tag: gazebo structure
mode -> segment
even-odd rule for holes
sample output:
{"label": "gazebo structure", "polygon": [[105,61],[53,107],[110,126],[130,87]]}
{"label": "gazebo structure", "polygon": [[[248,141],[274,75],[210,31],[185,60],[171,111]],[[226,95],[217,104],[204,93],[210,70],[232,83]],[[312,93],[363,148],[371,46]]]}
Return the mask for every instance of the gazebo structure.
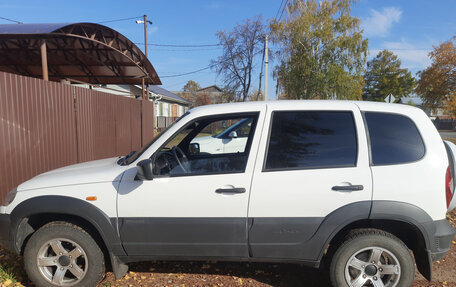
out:
{"label": "gazebo structure", "polygon": [[160,85],[161,82],[153,66],[138,47],[123,35],[112,29],[102,25],[91,23],[67,23],[65,24],[14,24],[0,25],[0,71],[40,78],[52,81],[65,81],[95,84],[121,84],[134,85],[143,84]]}

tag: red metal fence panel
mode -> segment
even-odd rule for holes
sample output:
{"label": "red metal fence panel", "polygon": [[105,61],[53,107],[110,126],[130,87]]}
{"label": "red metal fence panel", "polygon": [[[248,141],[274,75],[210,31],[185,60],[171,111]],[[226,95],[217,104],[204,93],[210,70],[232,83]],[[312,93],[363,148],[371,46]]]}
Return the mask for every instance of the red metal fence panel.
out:
{"label": "red metal fence panel", "polygon": [[2,163],[0,167],[0,199],[3,199],[7,192],[22,182],[40,173],[60,167],[80,162],[125,154],[138,149],[153,137],[154,118],[153,113],[153,103],[104,93],[88,89],[16,75],[0,72],[0,159]]}
{"label": "red metal fence panel", "polygon": [[149,102],[143,101],[142,104],[142,113],[141,111],[142,117],[142,144],[143,146],[150,142],[154,136],[154,104],[153,102]]}
{"label": "red metal fence panel", "polygon": [[[130,107],[130,117],[131,139],[131,150],[139,150],[142,146],[142,141],[141,137],[142,131],[141,125],[142,119],[139,115],[141,115],[142,103],[145,101],[132,101]],[[153,125],[150,127],[153,128]]]}

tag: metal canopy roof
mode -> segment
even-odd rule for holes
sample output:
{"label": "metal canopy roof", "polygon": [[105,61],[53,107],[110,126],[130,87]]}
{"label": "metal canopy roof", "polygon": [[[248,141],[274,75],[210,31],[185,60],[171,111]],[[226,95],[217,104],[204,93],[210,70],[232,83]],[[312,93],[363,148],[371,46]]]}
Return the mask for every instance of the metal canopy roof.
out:
{"label": "metal canopy roof", "polygon": [[58,81],[62,79],[71,79],[93,84],[141,84],[143,77],[146,84],[159,85],[161,82],[153,66],[138,47],[119,32],[102,25],[91,23],[65,24],[14,24],[0,25],[0,71],[2,71],[34,77],[42,77],[43,73],[41,60],[40,47],[42,43],[46,41],[47,60],[50,80]]}

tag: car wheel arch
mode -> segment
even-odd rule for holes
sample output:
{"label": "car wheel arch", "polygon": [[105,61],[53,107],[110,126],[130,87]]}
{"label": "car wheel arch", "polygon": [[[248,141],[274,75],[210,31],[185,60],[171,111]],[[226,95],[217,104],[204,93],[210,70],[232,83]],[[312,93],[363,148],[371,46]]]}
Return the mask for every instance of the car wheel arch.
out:
{"label": "car wheel arch", "polygon": [[[387,232],[392,234],[401,240],[409,249],[413,251],[417,267],[420,272],[426,279],[431,280],[432,276],[432,262],[426,250],[426,243],[427,241],[421,229],[412,223],[403,220],[381,219],[365,219],[355,221],[338,230],[330,239],[324,251],[321,255],[323,264],[326,266],[339,245],[343,242],[345,238],[353,232],[366,229],[374,229]],[[413,234],[413,237],[408,235]]]}
{"label": "car wheel arch", "polygon": [[85,225],[86,228],[91,229],[94,236],[99,238],[105,246],[108,252],[118,255],[125,255],[117,231],[116,221],[113,223],[109,217],[102,211],[98,208],[82,200],[75,198],[63,196],[39,196],[21,202],[11,213],[11,239],[15,244],[15,251],[19,253],[22,251],[24,242],[36,229],[51,221],[68,221],[73,223]]}

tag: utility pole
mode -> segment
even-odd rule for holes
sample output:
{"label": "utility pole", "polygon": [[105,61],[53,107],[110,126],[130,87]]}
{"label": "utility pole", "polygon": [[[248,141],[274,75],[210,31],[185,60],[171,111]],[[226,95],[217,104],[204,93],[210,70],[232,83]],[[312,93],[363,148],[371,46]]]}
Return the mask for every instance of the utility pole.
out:
{"label": "utility pole", "polygon": [[[136,23],[139,24],[144,24],[144,38],[145,44],[144,42],[145,48],[145,56],[147,60],[148,58],[148,54],[147,35],[147,24],[153,24],[152,21],[147,20],[147,15],[143,15],[143,20],[137,20]],[[145,99],[146,97],[145,81],[143,77],[142,79],[142,98]],[[148,86],[147,89],[147,100],[149,100]]]}
{"label": "utility pole", "polygon": [[264,99],[262,100],[268,100],[268,36],[266,33],[265,38],[265,74],[265,82]]}

